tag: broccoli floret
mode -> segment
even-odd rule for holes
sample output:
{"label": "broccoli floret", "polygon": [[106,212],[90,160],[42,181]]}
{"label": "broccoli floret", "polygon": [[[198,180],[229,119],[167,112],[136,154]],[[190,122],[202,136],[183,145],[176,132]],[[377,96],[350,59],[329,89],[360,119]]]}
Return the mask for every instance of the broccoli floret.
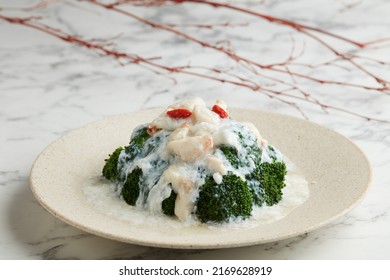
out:
{"label": "broccoli floret", "polygon": [[234,168],[238,168],[243,165],[238,156],[238,153],[236,148],[230,145],[227,145],[223,144],[219,146],[219,148],[222,152],[226,158]]}
{"label": "broccoli floret", "polygon": [[110,154],[108,159],[105,159],[105,164],[102,171],[103,176],[109,180],[115,181],[118,177],[118,159],[120,154],[123,149],[122,147],[118,147],[112,154]]}
{"label": "broccoli floret", "polygon": [[284,178],[287,172],[286,170],[286,166],[284,162],[274,162],[272,163],[262,163],[260,166],[259,178],[260,182],[260,186],[262,189],[263,199],[268,206],[271,206],[279,202],[282,198],[282,190],[285,186]]}
{"label": "broccoli floret", "polygon": [[259,168],[256,168],[254,171],[249,174],[246,175],[245,178],[247,181],[248,185],[251,190],[252,195],[253,197],[253,201],[255,205],[262,206],[263,202],[263,191],[260,187],[259,174]]}
{"label": "broccoli floret", "polygon": [[142,127],[135,131],[134,132],[131,139],[131,142],[136,144],[140,146],[142,146],[145,141],[150,137],[149,133],[147,131],[147,126],[142,126]]}
{"label": "broccoli floret", "polygon": [[201,222],[223,222],[227,221],[231,218],[239,217],[246,218],[251,215],[253,204],[253,199],[251,191],[246,182],[232,173],[222,176],[222,182],[218,185],[211,176],[206,177],[204,185],[200,187],[199,196],[196,203],[196,209],[195,213]]}
{"label": "broccoli floret", "polygon": [[246,179],[249,183],[249,187],[251,188],[255,204],[260,206],[266,203],[266,205],[271,206],[279,202],[282,198],[282,190],[285,186],[285,176],[287,172],[285,163],[282,161],[278,161],[276,151],[272,146],[268,146],[267,150],[262,152],[267,152],[272,162],[267,162],[255,161],[255,168],[251,173],[246,175]]}
{"label": "broccoli floret", "polygon": [[137,130],[135,130],[133,134],[130,142],[129,145],[125,147],[125,151],[128,156],[128,160],[133,161],[136,156],[140,154],[143,148],[144,143],[150,138],[150,136],[147,131],[147,127],[143,126]]}
{"label": "broccoli floret", "polygon": [[[241,167],[249,167],[251,164],[251,162],[258,162],[261,160],[262,150],[259,146],[255,137],[250,135],[248,131],[245,135],[240,131],[235,130],[234,133],[236,133],[238,142],[239,142],[243,149],[243,151],[239,154],[236,147],[229,145],[223,144],[218,147],[232,166],[233,168],[237,169]],[[241,127],[242,131],[247,130],[245,127]]]}
{"label": "broccoli floret", "polygon": [[127,177],[125,182],[121,191],[121,194],[128,205],[135,205],[140,193],[140,180],[143,174],[142,169],[138,167],[136,167]]}
{"label": "broccoli floret", "polygon": [[162,201],[162,210],[164,214],[169,216],[173,216],[175,215],[174,211],[175,207],[175,203],[177,195],[172,189],[170,196]]}

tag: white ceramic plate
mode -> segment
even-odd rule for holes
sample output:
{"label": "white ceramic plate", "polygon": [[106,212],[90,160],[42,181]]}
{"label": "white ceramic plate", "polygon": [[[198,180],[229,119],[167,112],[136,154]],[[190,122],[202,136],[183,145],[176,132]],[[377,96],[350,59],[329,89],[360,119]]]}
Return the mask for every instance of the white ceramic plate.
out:
{"label": "white ceramic plate", "polygon": [[[310,195],[308,200],[281,220],[268,224],[262,224],[254,227],[223,230],[209,227],[179,226],[172,227],[148,222],[144,223],[134,223],[127,219],[121,219],[99,208],[97,204],[91,203],[83,189],[84,183],[100,176],[105,157],[117,147],[128,144],[131,132],[137,125],[149,122],[161,113],[162,109],[155,109],[111,117],[91,124],[76,130],[56,141],[45,149],[36,160],[31,170],[30,179],[32,191],[42,206],[55,216],[69,224],[85,231],[108,238],[125,242],[143,245],[172,248],[221,248],[254,245],[288,238],[314,230],[330,222],[344,214],[359,202],[367,190],[371,179],[370,165],[364,154],[349,140],[335,132],[307,121],[272,113],[243,109],[231,109],[230,113],[235,120],[252,122],[257,126],[263,137],[279,149],[301,169],[309,183]],[[130,215],[133,210],[129,207]]]}

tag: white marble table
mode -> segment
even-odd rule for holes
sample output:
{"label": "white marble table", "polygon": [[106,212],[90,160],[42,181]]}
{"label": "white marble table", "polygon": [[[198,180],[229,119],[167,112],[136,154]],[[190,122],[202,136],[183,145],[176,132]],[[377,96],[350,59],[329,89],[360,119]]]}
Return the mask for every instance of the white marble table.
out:
{"label": "white marble table", "polygon": [[[91,235],[66,224],[52,216],[37,203],[29,188],[29,171],[34,160],[46,146],[69,131],[91,122],[113,115],[152,107],[168,105],[175,100],[191,96],[200,96],[210,103],[219,97],[236,106],[262,109],[303,118],[297,109],[283,101],[269,98],[265,92],[183,73],[158,74],[161,68],[153,68],[142,61],[121,65],[112,57],[104,56],[95,50],[61,40],[41,31],[3,18],[42,16],[41,22],[59,28],[68,34],[78,35],[95,44],[112,41],[121,52],[154,59],[150,62],[168,66],[191,65],[188,70],[225,79],[235,79],[239,75],[272,90],[280,91],[295,84],[322,102],[356,113],[390,121],[390,97],[383,92],[342,85],[328,85],[259,68],[257,75],[233,61],[216,49],[201,45],[165,30],[153,28],[130,17],[88,3],[76,1],[55,1],[47,7],[19,10],[11,7],[32,7],[37,1],[0,1],[0,28],[0,259],[390,259],[390,122],[368,121],[359,117],[333,110],[325,114],[320,107],[281,95],[273,96],[296,103],[310,120],[336,131],[349,138],[365,152],[372,165],[372,187],[362,202],[348,214],[316,231],[290,239],[251,247],[219,250],[179,250],[150,248],[117,242]],[[214,8],[196,2],[160,7],[126,7],[133,13],[154,22],[175,24],[168,27],[180,30],[211,45],[226,46],[229,39],[232,49],[239,55],[264,64],[285,63],[292,51],[297,58],[288,65],[273,66],[286,72],[296,69],[310,76],[378,87],[373,78],[359,70],[348,61],[332,61],[333,65],[310,68],[292,64],[297,63],[319,64],[334,59],[336,55],[313,38],[290,27],[224,8]],[[363,1],[334,0],[312,1],[305,0],[279,1],[263,0],[259,1],[229,1],[235,5],[330,31],[361,42],[390,37],[390,4],[387,0]],[[390,80],[390,40],[356,51],[357,46],[318,35],[338,50],[376,59],[356,58],[358,63],[384,79]],[[223,69],[232,75],[222,77],[216,72],[195,66]],[[291,95],[302,96],[302,92],[287,91]],[[214,24],[212,30],[198,24]],[[274,77],[278,81],[265,78],[262,74]],[[26,24],[35,24],[36,20],[32,19]]]}

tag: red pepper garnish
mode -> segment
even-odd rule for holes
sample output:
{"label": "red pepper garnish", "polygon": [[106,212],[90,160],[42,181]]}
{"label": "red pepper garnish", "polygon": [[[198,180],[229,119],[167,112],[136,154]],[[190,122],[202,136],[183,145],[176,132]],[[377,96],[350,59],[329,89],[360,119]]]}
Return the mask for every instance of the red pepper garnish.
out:
{"label": "red pepper garnish", "polygon": [[167,111],[166,113],[169,117],[177,119],[187,118],[192,115],[191,111],[187,110],[189,109],[179,108],[181,109],[175,109]]}
{"label": "red pepper garnish", "polygon": [[215,105],[212,107],[212,111],[219,115],[221,117],[219,118],[225,119],[223,118],[228,118],[228,113],[222,108],[218,105]]}

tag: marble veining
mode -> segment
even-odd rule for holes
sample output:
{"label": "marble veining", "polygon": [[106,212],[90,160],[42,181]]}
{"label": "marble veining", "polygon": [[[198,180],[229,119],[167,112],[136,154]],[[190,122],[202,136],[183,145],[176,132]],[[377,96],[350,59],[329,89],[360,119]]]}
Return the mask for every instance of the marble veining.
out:
{"label": "marble veining", "polygon": [[[372,165],[372,187],[362,202],[349,213],[318,230],[286,240],[249,247],[217,250],[183,250],[152,248],[113,241],[89,234],[65,224],[44,210],[33,197],[29,187],[29,172],[34,160],[47,145],[71,130],[108,116],[165,105],[189,96],[198,96],[210,102],[220,97],[236,107],[257,108],[303,118],[295,108],[248,89],[181,74],[160,74],[149,68],[133,64],[121,65],[113,59],[82,47],[64,42],[41,32],[0,20],[0,241],[0,259],[390,259],[390,187],[390,123],[369,121],[340,112],[329,110],[329,115],[313,104],[299,103],[306,116],[312,121],[336,131],[349,138],[364,151]],[[269,80],[250,74],[242,65],[232,62],[225,55],[170,33],[147,26],[124,16],[81,1],[59,1],[42,9],[24,12],[9,9],[11,5],[28,7],[39,1],[30,0],[16,1],[0,0],[0,14],[14,16],[42,15],[43,21],[67,32],[88,38],[110,40],[128,52],[150,58],[157,58],[158,63],[175,66],[184,65],[214,67],[233,70],[235,75],[247,75],[248,79],[261,83]],[[253,17],[207,6],[188,5],[153,8],[136,7],[132,11],[158,23],[169,23],[181,25],[180,29],[198,38],[226,47],[229,39],[235,51],[265,63],[287,60],[293,38],[297,51],[304,49],[307,62],[313,63],[329,55],[322,47],[288,28],[258,20]],[[314,2],[306,0],[278,1],[265,0],[261,1],[229,1],[259,11],[321,28],[359,40],[366,41],[390,37],[390,3],[385,0],[342,1],[338,0]],[[390,121],[389,95],[332,85],[322,86],[309,81],[300,80],[303,90],[314,93],[324,102],[331,102],[336,106],[384,120]],[[342,78],[354,83],[373,82],[355,71],[343,71],[349,63],[342,62],[332,69],[304,69],[306,74],[321,75],[327,79]],[[388,43],[386,48],[364,50],[363,54],[388,63],[380,66],[362,58],[359,62],[372,67],[373,71],[380,71],[383,78],[390,80],[390,58]],[[195,28],[194,23],[221,24],[229,22],[232,26],[225,28]],[[348,52],[347,48],[335,41],[335,45]]]}

